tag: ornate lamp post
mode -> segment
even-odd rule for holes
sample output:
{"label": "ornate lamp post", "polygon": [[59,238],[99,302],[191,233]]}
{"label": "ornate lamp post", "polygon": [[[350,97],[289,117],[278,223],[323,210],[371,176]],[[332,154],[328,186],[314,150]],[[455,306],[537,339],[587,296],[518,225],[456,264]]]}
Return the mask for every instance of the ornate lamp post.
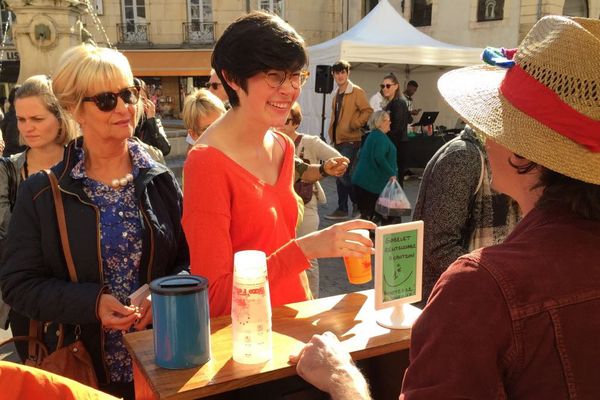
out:
{"label": "ornate lamp post", "polygon": [[87,5],[85,1],[73,0],[4,0],[17,17],[12,27],[13,39],[20,56],[20,70],[18,82],[22,82],[30,76],[38,74],[52,74],[62,54],[69,48],[81,43],[82,17],[87,11]]}

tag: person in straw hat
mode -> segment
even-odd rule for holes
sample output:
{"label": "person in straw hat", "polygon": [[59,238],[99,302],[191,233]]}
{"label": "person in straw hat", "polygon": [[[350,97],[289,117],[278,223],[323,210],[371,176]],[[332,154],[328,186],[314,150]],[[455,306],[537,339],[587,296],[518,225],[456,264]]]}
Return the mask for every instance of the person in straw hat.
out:
{"label": "person in straw hat", "polygon": [[[475,251],[456,260],[437,282],[428,304],[412,329],[410,363],[404,378],[401,399],[467,398],[472,399],[600,399],[600,347],[596,344],[600,333],[600,75],[600,20],[548,16],[537,22],[516,51],[486,49],[484,60],[494,65],[463,68],[445,74],[438,84],[441,93],[452,107],[477,131],[487,138],[486,145],[491,164],[493,188],[516,199],[525,216],[503,243]],[[289,357],[297,365],[298,374],[336,399],[369,397],[366,382],[333,334],[315,335],[299,354]]]}

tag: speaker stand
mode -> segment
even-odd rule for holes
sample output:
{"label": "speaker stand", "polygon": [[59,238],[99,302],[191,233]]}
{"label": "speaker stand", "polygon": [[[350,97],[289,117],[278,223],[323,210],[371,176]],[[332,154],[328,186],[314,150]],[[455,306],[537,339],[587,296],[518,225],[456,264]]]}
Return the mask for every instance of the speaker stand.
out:
{"label": "speaker stand", "polygon": [[323,93],[322,109],[321,120],[321,131],[320,136],[321,140],[322,140],[327,143],[326,139],[325,141],[324,130],[325,122],[326,118],[325,114],[326,100],[326,93]]}

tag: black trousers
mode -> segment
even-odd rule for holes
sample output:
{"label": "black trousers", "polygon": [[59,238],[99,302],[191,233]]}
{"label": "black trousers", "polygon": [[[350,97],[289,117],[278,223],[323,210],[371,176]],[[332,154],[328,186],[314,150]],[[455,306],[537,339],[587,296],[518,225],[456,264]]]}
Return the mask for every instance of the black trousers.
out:
{"label": "black trousers", "polygon": [[357,185],[353,185],[354,187],[354,192],[361,215],[361,219],[372,220],[374,216],[375,212],[375,206],[379,195],[368,191]]}
{"label": "black trousers", "polygon": [[392,141],[396,148],[396,152],[398,175],[398,181],[403,189],[404,187],[404,176],[408,167],[408,141],[400,141],[398,138],[390,136],[391,141]]}
{"label": "black trousers", "polygon": [[375,206],[379,195],[366,190],[359,186],[353,185],[355,195],[360,212],[360,218],[374,222],[383,226],[400,223],[402,222],[402,217],[392,217],[386,218],[375,211]]}

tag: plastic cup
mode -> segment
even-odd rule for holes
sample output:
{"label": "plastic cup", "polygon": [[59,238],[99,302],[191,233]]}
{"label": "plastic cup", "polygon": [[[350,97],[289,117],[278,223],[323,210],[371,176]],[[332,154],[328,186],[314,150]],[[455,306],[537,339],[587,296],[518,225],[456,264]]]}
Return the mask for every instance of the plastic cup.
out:
{"label": "plastic cup", "polygon": [[[366,253],[361,257],[344,257],[344,262],[349,282],[352,284],[363,284],[372,280],[371,257],[370,253]],[[349,231],[360,234],[366,238],[369,238],[369,231],[365,229],[358,229]]]}

